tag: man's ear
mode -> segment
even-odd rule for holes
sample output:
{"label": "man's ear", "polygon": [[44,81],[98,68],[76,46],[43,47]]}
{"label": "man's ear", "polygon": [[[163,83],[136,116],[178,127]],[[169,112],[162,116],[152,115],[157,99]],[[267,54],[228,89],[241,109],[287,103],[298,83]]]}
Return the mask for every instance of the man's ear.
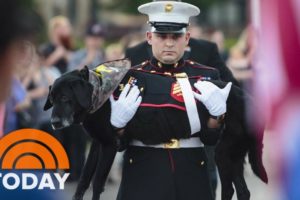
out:
{"label": "man's ear", "polygon": [[152,45],[152,32],[147,31],[146,35],[147,41],[149,45]]}
{"label": "man's ear", "polygon": [[45,111],[51,108],[53,105],[50,99],[51,99],[51,86],[49,86],[49,91],[48,96],[46,102],[44,106],[44,111]]}
{"label": "man's ear", "polygon": [[188,30],[185,35],[186,46],[187,45],[188,45],[190,38],[190,32]]}
{"label": "man's ear", "polygon": [[76,99],[80,106],[84,108],[84,109],[88,109],[90,106],[92,102],[92,98],[93,88],[92,84],[86,81],[80,80],[72,82],[71,87],[73,91],[73,95],[74,94]]}

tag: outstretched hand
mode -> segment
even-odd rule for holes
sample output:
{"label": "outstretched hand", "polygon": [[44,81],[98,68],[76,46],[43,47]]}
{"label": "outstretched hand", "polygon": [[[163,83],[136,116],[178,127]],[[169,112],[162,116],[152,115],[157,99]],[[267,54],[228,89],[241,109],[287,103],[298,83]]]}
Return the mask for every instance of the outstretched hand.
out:
{"label": "outstretched hand", "polygon": [[212,116],[219,116],[225,113],[226,111],[226,103],[229,93],[231,89],[232,83],[230,82],[222,89],[221,89],[214,84],[210,82],[206,81],[199,81],[194,84],[195,88],[202,94],[199,94],[195,92],[194,93],[195,98],[203,103],[206,107],[209,112]]}

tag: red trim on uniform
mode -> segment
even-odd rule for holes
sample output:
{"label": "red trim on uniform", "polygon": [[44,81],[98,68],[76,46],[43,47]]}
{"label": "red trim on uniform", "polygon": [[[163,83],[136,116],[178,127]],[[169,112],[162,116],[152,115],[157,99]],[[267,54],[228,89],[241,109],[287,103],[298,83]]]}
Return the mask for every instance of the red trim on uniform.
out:
{"label": "red trim on uniform", "polygon": [[186,111],[186,108],[184,107],[172,104],[153,104],[145,103],[141,103],[140,106],[143,107],[171,107],[182,110],[182,111]]}
{"label": "red trim on uniform", "polygon": [[120,97],[113,94],[112,95],[115,101],[116,100]]}
{"label": "red trim on uniform", "polygon": [[170,162],[171,166],[172,173],[173,172],[175,172],[175,163],[173,157],[171,153],[171,150],[169,149],[167,149]]}
{"label": "red trim on uniform", "polygon": [[[175,78],[177,77],[175,75],[171,75],[160,72],[154,71],[150,72],[152,71],[148,71],[143,69],[130,69],[136,71],[140,71],[151,74],[156,74],[170,77]],[[199,75],[197,76],[190,76],[187,78],[192,79],[200,79],[204,76]]]}
{"label": "red trim on uniform", "polygon": [[199,76],[201,75],[197,76],[191,76],[187,77],[190,79],[200,79],[204,76]]}
{"label": "red trim on uniform", "polygon": [[[146,70],[145,70],[142,68],[138,69],[130,69],[136,71],[141,71],[147,73],[153,74],[157,74],[167,76],[171,76],[169,75],[168,75],[162,72],[158,72],[154,70],[151,71],[150,69],[150,71]],[[173,77],[172,75],[171,77]]]}
{"label": "red trim on uniform", "polygon": [[198,65],[199,66],[193,65],[191,63],[191,67],[196,68],[205,69],[214,70],[214,71],[218,69],[212,67],[201,65],[197,63]]}

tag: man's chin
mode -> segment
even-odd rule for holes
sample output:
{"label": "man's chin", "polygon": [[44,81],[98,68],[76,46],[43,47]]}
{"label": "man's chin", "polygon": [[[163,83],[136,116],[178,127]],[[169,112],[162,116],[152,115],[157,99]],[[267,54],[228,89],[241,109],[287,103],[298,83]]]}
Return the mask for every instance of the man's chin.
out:
{"label": "man's chin", "polygon": [[165,64],[173,64],[177,62],[177,58],[173,57],[169,56],[171,57],[166,57],[161,61]]}

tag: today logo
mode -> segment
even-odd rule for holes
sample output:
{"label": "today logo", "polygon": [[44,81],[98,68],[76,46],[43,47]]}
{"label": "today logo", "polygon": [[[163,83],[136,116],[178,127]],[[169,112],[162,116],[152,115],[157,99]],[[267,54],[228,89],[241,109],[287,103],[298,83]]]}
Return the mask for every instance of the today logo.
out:
{"label": "today logo", "polygon": [[[36,129],[21,129],[10,133],[1,139],[0,140],[0,187],[3,187],[8,190],[14,190],[19,188],[26,190],[39,189],[37,190],[50,189],[52,190],[57,189],[64,189],[65,182],[70,174],[68,173],[54,173],[53,171],[58,169],[63,170],[70,168],[68,157],[62,145],[54,137],[47,133]],[[15,173],[10,171],[12,170],[22,172],[20,173]],[[34,170],[34,173],[26,172],[30,170]],[[57,184],[59,188],[55,188]]]}

